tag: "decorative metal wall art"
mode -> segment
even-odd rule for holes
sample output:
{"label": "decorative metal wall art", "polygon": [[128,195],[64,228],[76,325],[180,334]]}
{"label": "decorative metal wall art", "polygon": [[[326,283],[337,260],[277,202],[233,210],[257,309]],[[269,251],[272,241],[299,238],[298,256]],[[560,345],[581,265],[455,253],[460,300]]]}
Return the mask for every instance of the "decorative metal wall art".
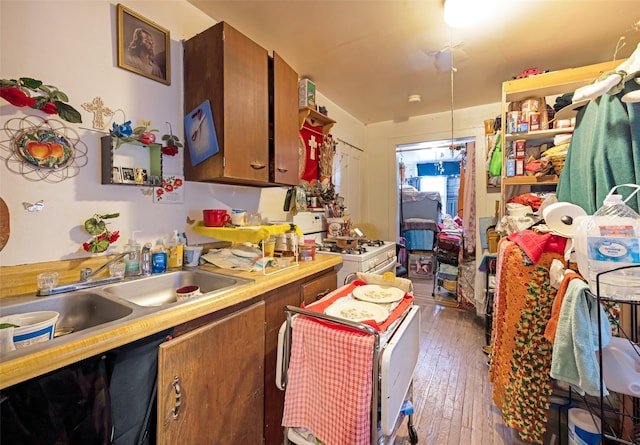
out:
{"label": "decorative metal wall art", "polygon": [[27,117],[9,119],[0,130],[2,137],[0,141],[0,155],[9,170],[20,175],[31,181],[43,181],[56,183],[79,174],[80,168],[87,164],[87,148],[75,130],[66,126],[63,122],[53,119],[46,119],[36,116],[25,116]]}

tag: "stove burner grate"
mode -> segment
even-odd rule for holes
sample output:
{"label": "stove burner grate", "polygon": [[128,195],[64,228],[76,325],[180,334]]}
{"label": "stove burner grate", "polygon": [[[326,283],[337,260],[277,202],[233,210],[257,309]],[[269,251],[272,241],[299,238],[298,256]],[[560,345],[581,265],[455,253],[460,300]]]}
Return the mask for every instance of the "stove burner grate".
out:
{"label": "stove burner grate", "polygon": [[385,246],[385,242],[381,240],[376,240],[358,239],[358,247],[348,248],[339,248],[335,242],[325,240],[325,241],[315,247],[318,252],[328,252],[355,255],[361,255],[370,251],[374,248]]}
{"label": "stove burner grate", "polygon": [[374,247],[379,247],[384,246],[385,242],[381,240],[375,240],[359,239],[358,241],[359,245]]}
{"label": "stove burner grate", "polygon": [[352,248],[342,248],[338,247],[335,243],[324,243],[316,247],[317,251],[324,252],[328,252],[344,254],[358,255],[366,253],[367,251],[365,247],[360,246]]}

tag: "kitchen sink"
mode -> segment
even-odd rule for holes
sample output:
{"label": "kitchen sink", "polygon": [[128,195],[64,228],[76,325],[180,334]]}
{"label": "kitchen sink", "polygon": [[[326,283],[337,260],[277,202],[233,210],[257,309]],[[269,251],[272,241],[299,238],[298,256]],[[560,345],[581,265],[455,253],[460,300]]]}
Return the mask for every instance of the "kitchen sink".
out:
{"label": "kitchen sink", "polygon": [[38,311],[55,311],[60,314],[56,325],[56,332],[61,335],[80,331],[126,317],[133,312],[132,308],[94,292],[77,292],[42,297],[11,297],[0,299],[0,316]]}
{"label": "kitchen sink", "polygon": [[182,287],[193,285],[197,285],[204,296],[211,297],[253,282],[253,280],[236,277],[232,277],[217,273],[199,270],[185,270],[160,274],[107,286],[103,290],[107,293],[140,306],[160,306],[183,303],[186,301],[177,301],[176,290]]}

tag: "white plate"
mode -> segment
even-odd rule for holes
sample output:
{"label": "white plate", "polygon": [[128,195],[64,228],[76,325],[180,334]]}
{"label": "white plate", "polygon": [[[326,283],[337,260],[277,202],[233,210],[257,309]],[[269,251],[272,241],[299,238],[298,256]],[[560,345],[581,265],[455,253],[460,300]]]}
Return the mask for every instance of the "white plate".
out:
{"label": "white plate", "polygon": [[405,296],[405,292],[398,288],[389,286],[371,285],[365,285],[361,286],[357,286],[352,293],[355,299],[376,303],[390,303],[400,300]]}
{"label": "white plate", "polygon": [[244,247],[238,246],[240,247],[231,248],[231,252],[235,255],[240,257],[249,258],[255,258],[262,255],[261,251],[258,250],[254,248]]}
{"label": "white plate", "polygon": [[352,321],[357,322],[368,320],[373,320],[379,323],[383,322],[389,315],[388,311],[383,307],[376,304],[362,301],[346,301],[342,302],[331,304],[325,311],[325,314]]}

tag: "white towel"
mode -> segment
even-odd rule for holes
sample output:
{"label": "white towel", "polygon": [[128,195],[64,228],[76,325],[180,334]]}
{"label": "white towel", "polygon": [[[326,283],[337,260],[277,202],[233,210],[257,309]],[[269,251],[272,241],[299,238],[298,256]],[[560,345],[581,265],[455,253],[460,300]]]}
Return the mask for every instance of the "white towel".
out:
{"label": "white towel", "polygon": [[[599,365],[595,351],[599,349],[598,328],[598,311],[600,311],[601,325],[601,339],[602,347],[606,346],[611,338],[611,327],[608,319],[602,307],[588,290],[588,284],[581,280],[575,279],[569,283],[562,303],[553,348],[551,369],[550,373],[551,377],[569,383],[582,395],[587,394],[595,396],[600,396],[600,378]],[[603,395],[609,394],[603,382]]]}

